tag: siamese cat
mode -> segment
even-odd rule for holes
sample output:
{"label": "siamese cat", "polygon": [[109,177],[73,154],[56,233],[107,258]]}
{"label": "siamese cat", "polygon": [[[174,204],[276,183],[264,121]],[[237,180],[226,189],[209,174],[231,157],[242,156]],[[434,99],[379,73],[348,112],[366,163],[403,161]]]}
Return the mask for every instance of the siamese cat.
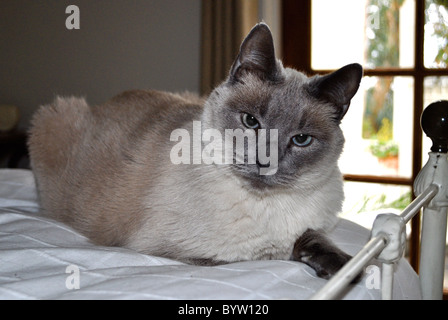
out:
{"label": "siamese cat", "polygon": [[[290,68],[285,68],[275,55],[272,36],[267,24],[261,23],[255,26],[244,40],[227,78],[204,100],[191,94],[177,94],[148,90],[126,91],[102,105],[89,106],[83,98],[57,98],[53,104],[40,107],[33,119],[29,142],[32,167],[36,178],[41,206],[48,215],[68,224],[88,237],[96,244],[129,248],[145,254],[167,257],[198,265],[211,265],[257,259],[290,259],[309,264],[321,278],[329,278],[349,260],[350,256],[336,247],[325,236],[325,232],[335,224],[344,199],[342,177],[337,163],[345,142],[339,124],[359,86],[364,71],[359,64],[348,65],[330,74],[310,77]],[[226,161],[218,161],[223,147],[236,147],[238,137],[235,132],[244,133],[239,152],[226,152]],[[228,136],[226,129],[235,134],[225,143],[221,142]],[[194,159],[195,155],[209,155],[213,161],[208,158]]]}

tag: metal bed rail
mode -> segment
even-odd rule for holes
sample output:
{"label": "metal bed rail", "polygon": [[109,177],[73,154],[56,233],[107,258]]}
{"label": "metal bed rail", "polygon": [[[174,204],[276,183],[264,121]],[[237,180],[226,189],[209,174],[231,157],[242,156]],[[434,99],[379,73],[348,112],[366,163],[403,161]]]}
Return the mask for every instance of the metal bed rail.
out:
{"label": "metal bed rail", "polygon": [[405,208],[400,215],[392,214],[381,214],[375,220],[372,228],[370,240],[325,286],[310,298],[314,300],[337,299],[355,277],[362,272],[372,259],[376,258],[382,263],[381,278],[382,299],[387,300],[392,299],[394,271],[394,265],[403,255],[406,243],[405,225],[423,208],[423,216],[421,240],[420,269],[419,273],[421,290],[423,299],[442,299],[447,225],[448,187],[448,101],[439,101],[431,104],[424,110],[421,120],[423,130],[433,143],[428,161],[414,181],[415,200]]}

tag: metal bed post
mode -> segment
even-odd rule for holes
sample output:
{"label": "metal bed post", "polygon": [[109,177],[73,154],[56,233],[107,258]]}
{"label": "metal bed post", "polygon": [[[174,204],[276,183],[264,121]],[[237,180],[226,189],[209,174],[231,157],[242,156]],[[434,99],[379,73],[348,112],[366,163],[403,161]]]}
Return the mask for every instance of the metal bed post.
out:
{"label": "metal bed post", "polygon": [[443,286],[447,223],[448,193],[448,161],[447,157],[448,147],[448,101],[437,101],[426,108],[422,115],[421,121],[422,127],[426,135],[431,138],[433,144],[429,156],[429,160],[419,174],[414,184],[416,194],[420,193],[430,185],[436,185],[439,191],[432,201],[424,208],[423,213],[421,241],[420,268],[420,282],[423,299],[443,299]]}
{"label": "metal bed post", "polygon": [[414,183],[416,199],[404,209],[400,215],[390,214],[384,214],[378,215],[374,222],[371,233],[371,239],[326,285],[310,298],[316,300],[337,298],[344,289],[364,268],[373,257],[382,262],[382,299],[387,300],[392,299],[394,265],[403,255],[406,242],[405,226],[424,206],[422,238],[422,245],[420,261],[420,280],[423,299],[441,299],[443,294],[443,283],[447,219],[448,197],[448,101],[438,101],[428,106],[423,113],[421,121],[423,130],[433,142],[428,162],[418,175]]}
{"label": "metal bed post", "polygon": [[447,212],[446,208],[442,208],[439,210],[434,210],[427,208],[423,212],[422,236],[420,262],[420,273],[419,271],[421,289],[422,293],[422,298],[426,300],[441,300],[443,297],[443,286],[445,258],[445,238],[447,227]]}

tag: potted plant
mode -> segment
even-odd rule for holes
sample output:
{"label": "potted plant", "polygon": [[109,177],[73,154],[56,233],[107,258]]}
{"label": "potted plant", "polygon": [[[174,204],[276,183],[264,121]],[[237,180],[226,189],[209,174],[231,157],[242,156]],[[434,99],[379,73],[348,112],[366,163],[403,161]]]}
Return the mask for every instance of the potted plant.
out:
{"label": "potted plant", "polygon": [[370,146],[370,150],[373,155],[378,158],[378,161],[383,165],[389,168],[393,169],[398,170],[398,161],[399,147],[397,143],[392,140],[392,126],[390,120],[386,118],[382,118],[382,126],[378,132],[377,137]]}

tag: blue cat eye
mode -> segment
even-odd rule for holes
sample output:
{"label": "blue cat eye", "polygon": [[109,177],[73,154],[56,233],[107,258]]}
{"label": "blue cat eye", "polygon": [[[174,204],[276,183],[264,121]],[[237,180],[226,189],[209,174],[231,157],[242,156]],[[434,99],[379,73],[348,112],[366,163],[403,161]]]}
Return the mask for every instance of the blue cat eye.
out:
{"label": "blue cat eye", "polygon": [[242,116],[242,122],[247,128],[252,129],[256,129],[260,127],[260,125],[257,119],[253,116],[247,113],[243,113]]}
{"label": "blue cat eye", "polygon": [[310,145],[313,140],[313,137],[309,135],[304,134],[300,134],[293,137],[292,140],[295,145],[301,147],[305,147],[309,145]]}

